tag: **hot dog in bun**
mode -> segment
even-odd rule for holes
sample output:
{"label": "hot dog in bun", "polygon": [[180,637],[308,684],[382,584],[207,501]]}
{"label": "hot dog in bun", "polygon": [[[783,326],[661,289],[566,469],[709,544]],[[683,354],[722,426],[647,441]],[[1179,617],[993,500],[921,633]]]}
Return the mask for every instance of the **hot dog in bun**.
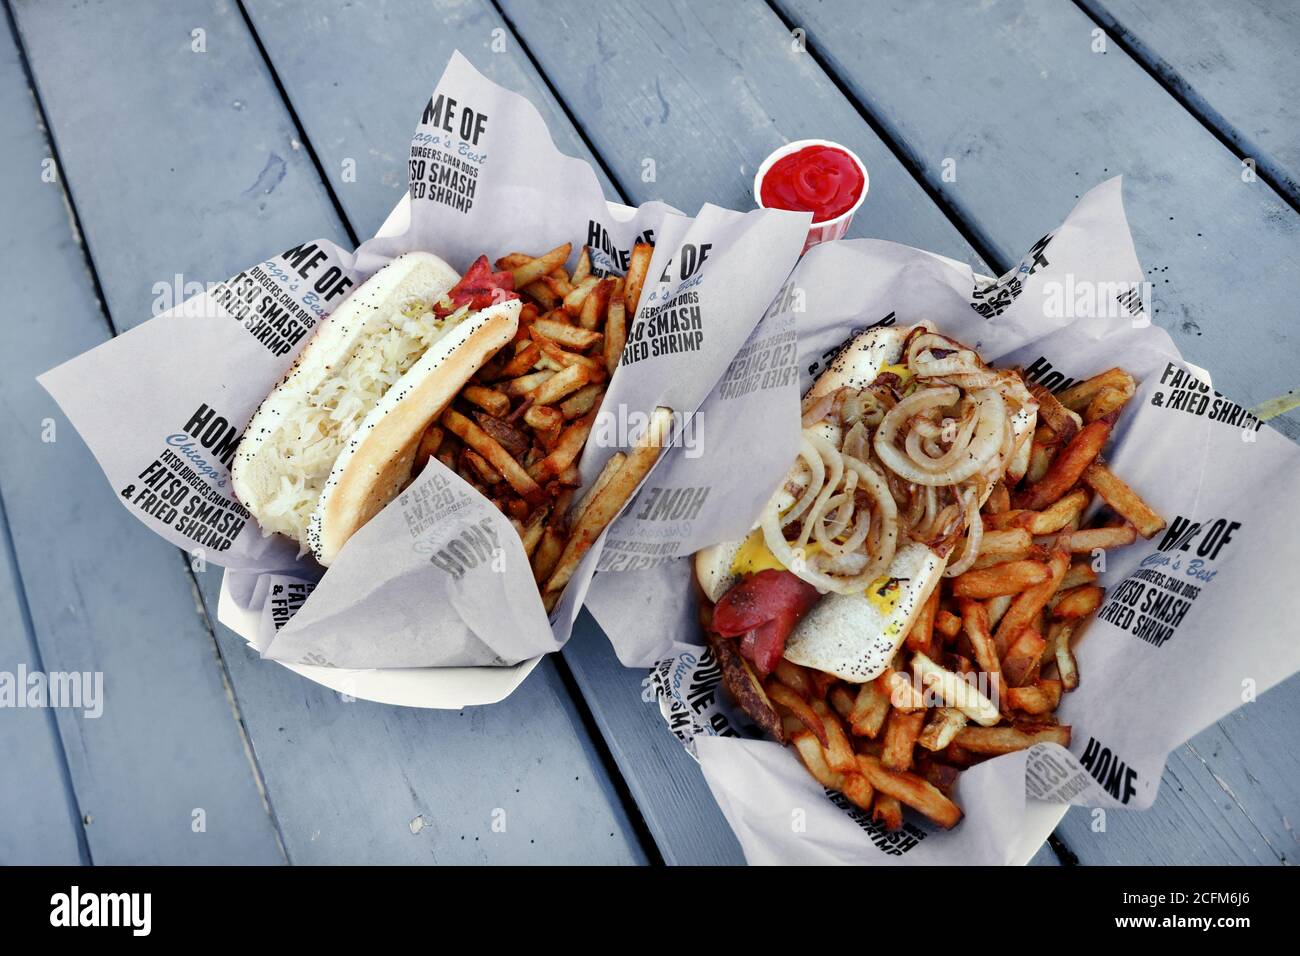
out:
{"label": "hot dog in bun", "polygon": [[284,533],[328,567],[349,537],[393,499],[410,479],[420,437],[482,365],[516,335],[521,307],[509,272],[493,273],[482,256],[463,278],[435,254],[412,252],[396,258],[359,287],[325,320],[283,380],[253,415],[231,465],[233,490],[267,533]]}

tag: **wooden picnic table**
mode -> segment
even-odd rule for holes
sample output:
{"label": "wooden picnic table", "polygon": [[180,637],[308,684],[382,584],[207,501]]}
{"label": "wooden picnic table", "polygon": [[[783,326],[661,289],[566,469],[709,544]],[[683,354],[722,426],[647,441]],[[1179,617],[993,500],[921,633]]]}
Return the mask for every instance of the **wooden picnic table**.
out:
{"label": "wooden picnic table", "polygon": [[[0,710],[0,863],[741,862],[740,850],[697,770],[643,694],[644,673],[620,667],[600,629],[585,615],[572,640],[501,704],[450,713],[353,702],[265,661],[215,620],[221,572],[158,540],[122,508],[83,443],[33,376],[149,318],[176,283],[216,281],[303,239],[324,236],[349,246],[372,234],[406,188],[406,149],[420,108],[453,50],[539,107],[559,148],[593,163],[609,198],[634,203],[660,197],[689,212],[706,201],[748,209],[754,166],[782,142],[816,136],[849,144],[869,165],[872,189],[849,234],[894,239],[967,261],[986,274],[1005,270],[1093,184],[1121,172],[1137,250],[1156,288],[1156,320],[1227,395],[1249,407],[1289,392],[1298,348],[1292,314],[1300,287],[1300,129],[1295,101],[1300,10],[1282,0],[987,0],[778,0],[729,4],[671,0],[544,3],[521,0],[148,0],[144,2],[8,0],[0,35],[0,260],[10,300],[0,378],[0,670],[102,671],[108,700],[98,720],[65,710]],[[1300,680],[1292,679],[1199,734],[1170,757],[1156,806],[1145,812],[1070,811],[1035,863],[1287,863],[1296,856],[1300,782]],[[1284,411],[1271,424],[1300,439],[1300,417]]]}

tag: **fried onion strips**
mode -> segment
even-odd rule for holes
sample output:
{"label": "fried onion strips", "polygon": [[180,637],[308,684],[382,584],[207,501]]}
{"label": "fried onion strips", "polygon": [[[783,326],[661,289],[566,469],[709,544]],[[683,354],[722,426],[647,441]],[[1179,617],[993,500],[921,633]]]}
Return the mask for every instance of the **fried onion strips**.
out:
{"label": "fried onion strips", "polygon": [[858,593],[886,573],[899,546],[906,541],[919,541],[950,558],[946,574],[951,577],[970,569],[979,554],[983,530],[979,510],[990,488],[1003,475],[1017,448],[1013,419],[1035,403],[1018,373],[989,369],[971,349],[921,326],[905,342],[902,371],[893,365],[865,388],[843,387],[806,399],[802,411],[803,437],[796,467],[783,487],[768,503],[760,519],[765,544],[784,566],[823,592]]}

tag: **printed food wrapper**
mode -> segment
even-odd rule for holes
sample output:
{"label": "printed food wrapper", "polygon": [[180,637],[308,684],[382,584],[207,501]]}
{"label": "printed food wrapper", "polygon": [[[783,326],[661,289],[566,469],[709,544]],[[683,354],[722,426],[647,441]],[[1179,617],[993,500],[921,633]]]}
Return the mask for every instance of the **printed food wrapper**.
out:
{"label": "printed food wrapper", "polygon": [[[682,524],[630,573],[601,573],[587,602],[626,665],[650,665],[670,729],[695,753],[709,784],[751,862],[868,863],[1005,863],[1017,858],[1017,840],[1036,801],[1145,809],[1154,801],[1168,752],[1195,733],[1300,669],[1292,622],[1300,615],[1300,591],[1284,578],[1300,557],[1300,449],[1211,387],[1207,374],[1183,361],[1168,334],[1150,323],[1141,273],[1123,210],[1119,178],[1089,191],[1059,228],[1041,239],[1011,272],[997,280],[978,281],[967,266],[918,250],[872,239],[818,245],[804,257],[758,329],[795,327],[798,345],[794,379],[778,378],[764,396],[728,397],[727,385],[747,375],[743,351],[699,412],[708,440],[693,461],[675,448],[614,528],[602,561],[612,567],[618,541],[650,537],[636,515],[654,514],[646,499],[682,476],[710,502]],[[1075,642],[1081,685],[1065,695],[1056,715],[1073,729],[1070,747],[1043,744],[963,770],[954,797],[966,815],[955,829],[943,832],[909,811],[903,831],[887,833],[837,794],[825,793],[788,749],[763,739],[721,693],[718,666],[698,635],[688,553],[697,546],[744,535],[792,460],[800,397],[839,346],[859,330],[882,324],[909,325],[923,318],[1002,367],[1020,366],[1028,380],[1056,390],[1118,365],[1140,381],[1106,452],[1112,468],[1165,518],[1168,526],[1154,537],[1102,555],[1105,602]],[[708,428],[715,415],[727,426]]]}
{"label": "printed food wrapper", "polygon": [[457,52],[433,91],[410,144],[410,227],[400,234],[375,236],[350,253],[325,240],[308,241],[255,266],[39,378],[87,442],[126,507],[160,536],[225,568],[262,623],[254,642],[266,658],[342,668],[409,668],[512,664],[558,648],[566,640],[602,549],[592,548],[548,621],[522,545],[508,520],[485,498],[435,458],[392,503],[351,538],[327,573],[285,537],[266,536],[230,490],[229,466],[245,425],[321,323],[356,287],[394,257],[412,250],[433,251],[462,272],[482,253],[493,259],[517,249],[538,254],[566,242],[574,243],[573,266],[583,245],[590,246],[593,271],[622,274],[636,240],[657,243],[640,310],[629,322],[629,348],[611,383],[580,468],[590,482],[604,458],[633,441],[653,408],[664,404],[684,419],[704,400],[798,258],[808,215],[765,211],[741,213],[706,205],[693,219],[656,200],[633,210],[608,205],[590,165],[556,151],[540,114],[525,98],[491,83]]}

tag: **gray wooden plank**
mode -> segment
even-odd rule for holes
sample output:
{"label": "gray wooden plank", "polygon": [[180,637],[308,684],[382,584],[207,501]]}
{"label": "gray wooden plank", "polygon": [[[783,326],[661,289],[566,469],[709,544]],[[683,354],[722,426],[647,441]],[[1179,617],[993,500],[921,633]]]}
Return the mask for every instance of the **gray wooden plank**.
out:
{"label": "gray wooden plank", "polygon": [[[876,5],[868,19],[849,2],[781,3],[784,17],[807,30],[810,44],[913,160],[930,184],[1007,265],[1088,186],[1117,172],[1127,175],[1126,205],[1140,257],[1157,284],[1157,322],[1170,330],[1186,357],[1211,369],[1218,388],[1250,405],[1290,387],[1297,342],[1283,310],[1300,286],[1300,217],[1263,182],[1244,183],[1239,160],[1112,42],[1104,54],[1091,52],[1093,22],[1075,6],[1007,0],[975,6],[893,0]],[[1142,813],[1110,814],[1111,839],[1094,839],[1086,811],[1072,811],[1058,832],[1083,862],[1112,862],[1116,857],[1151,862],[1276,860],[1294,858],[1300,772],[1293,750],[1278,747],[1278,727],[1294,727],[1300,712],[1300,680],[1291,679],[1256,703],[1199,735],[1172,758],[1156,807]],[[944,182],[942,161],[956,157],[956,182]],[[1290,418],[1273,420],[1294,438],[1300,434]]]}
{"label": "gray wooden plank", "polygon": [[[0,765],[8,769],[0,778],[0,865],[73,865],[88,861],[80,838],[81,824],[53,714],[49,709],[20,709],[11,704],[0,711]],[[0,631],[0,680],[13,681],[25,701],[26,687],[19,675],[44,671],[34,640],[9,535],[8,523],[0,506],[0,619],[7,623]],[[6,56],[0,51],[0,84],[5,81]]]}
{"label": "gray wooden plank", "polygon": [[[76,864],[84,859],[80,817],[68,775],[56,723],[50,710],[0,709],[0,766],[23,770],[0,775],[0,864]],[[0,178],[25,183],[30,190],[33,169],[38,169],[45,147],[35,122],[32,97],[7,18],[0,25],[0,137],[8,146]],[[20,666],[32,672],[44,669],[34,638],[8,522],[0,500],[0,622],[0,670],[16,680]],[[8,257],[15,237],[11,229],[0,230],[0,257]],[[0,201],[8,199],[8,189],[0,186]]]}
{"label": "gray wooden plank", "polygon": [[[255,0],[247,5],[250,17],[345,212],[361,236],[374,229],[406,187],[405,149],[414,127],[416,105],[425,99],[452,50],[460,49],[490,78],[530,98],[543,114],[558,148],[593,162],[594,158],[498,14],[483,0],[442,0],[432,3],[409,0],[362,8],[340,0],[316,3],[307,11],[295,4]],[[743,858],[695,765],[665,728],[656,708],[640,701],[641,673],[623,669],[589,617],[584,616],[563,654],[665,860],[677,863],[736,863]],[[619,193],[597,164],[602,184],[611,198],[642,200],[660,195],[652,183],[632,197]],[[356,181],[341,178],[344,159],[356,159]],[[639,179],[639,163],[624,162],[619,177]],[[504,52],[492,53],[493,40],[504,39]],[[427,70],[410,69],[412,63],[428,64]]]}
{"label": "gray wooden plank", "polygon": [[[119,330],[148,318],[156,281],[221,279],[258,258],[311,236],[347,242],[345,231],[238,8],[226,2],[153,3],[114,7],[110,18],[100,4],[67,9],[19,2],[16,14],[65,165],[89,251]],[[510,814],[511,847],[533,830],[552,858],[622,863],[644,859],[636,836],[553,667],[541,668],[509,701],[486,712],[397,711],[359,703],[334,711],[326,704],[337,697],[274,665],[246,661],[242,641],[223,630],[218,638],[253,751],[261,759],[270,803],[285,822],[284,845],[290,860],[472,861],[484,852],[437,822],[509,807],[501,790],[512,781],[533,803]],[[389,838],[400,794],[425,808],[423,839],[411,839],[409,815],[405,841]],[[189,596],[190,633],[177,634],[171,644],[205,648],[207,666],[216,673],[209,633]],[[163,640],[161,628],[137,627],[135,664],[143,681],[158,680],[145,649]],[[210,598],[219,572],[212,568],[200,577]],[[192,52],[191,36],[204,29],[206,53]],[[80,349],[57,343],[63,357]]]}
{"label": "gray wooden plank", "polygon": [[[340,0],[313,4],[308,8],[291,0],[252,0],[244,5],[346,216],[360,238],[371,236],[406,191],[409,143],[418,119],[418,104],[427,97],[451,53],[459,48],[489,79],[529,97],[546,120],[557,147],[573,156],[586,154],[584,144],[487,0],[387,0],[383,3],[360,5]],[[595,169],[607,196],[616,197],[618,192],[599,164]]]}
{"label": "gray wooden plank", "polygon": [[[21,711],[0,711],[5,737],[24,726],[31,736],[23,750],[4,760],[5,811],[0,812],[0,841],[18,856],[50,863],[76,858],[80,827],[92,860],[103,863],[279,861],[276,839],[229,707],[211,639],[195,611],[194,596],[177,551],[148,533],[119,504],[81,441],[33,376],[107,338],[108,330],[59,181],[42,181],[43,162],[52,156],[6,20],[0,39],[0,138],[7,146],[0,160],[0,261],[4,261],[9,312],[0,369],[0,489],[8,514],[17,569],[5,568],[0,581],[20,572],[31,618],[5,630],[5,654],[29,627],[37,642],[27,659],[53,671],[100,672],[103,676],[103,715],[95,719],[65,708],[54,712],[83,821],[76,819],[66,789],[41,748],[42,724]],[[207,832],[195,833],[191,827],[195,807],[207,812]]]}
{"label": "gray wooden plank", "polygon": [[1102,25],[1122,39],[1137,58],[1216,131],[1258,164],[1258,168],[1294,203],[1300,202],[1300,107],[1293,93],[1300,88],[1300,6],[1268,0],[1238,0],[1232,4],[1214,0],[1163,0],[1078,0],[1079,4]]}

